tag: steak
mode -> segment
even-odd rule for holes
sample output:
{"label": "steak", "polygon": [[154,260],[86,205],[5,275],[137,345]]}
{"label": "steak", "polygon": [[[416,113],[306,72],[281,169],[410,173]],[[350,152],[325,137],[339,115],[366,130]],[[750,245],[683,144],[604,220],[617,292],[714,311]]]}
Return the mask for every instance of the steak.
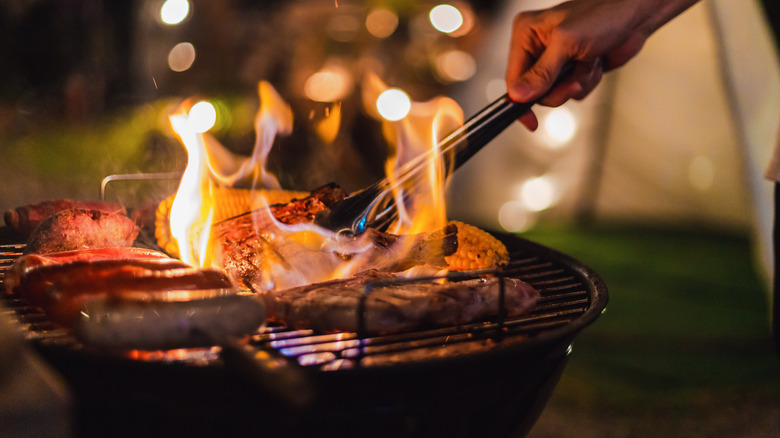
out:
{"label": "steak", "polygon": [[[391,273],[368,270],[349,279],[324,282],[278,291],[265,291],[258,294],[266,304],[269,320],[279,322],[293,329],[309,328],[326,332],[339,331],[359,331],[360,299],[365,296],[363,311],[364,330],[368,334],[386,334],[437,326],[460,325],[480,320],[497,314],[499,307],[499,277],[488,277],[442,283],[427,281],[403,281]],[[540,295],[536,289],[519,279],[505,277],[505,307],[507,316],[512,317],[526,313],[535,305]]]}

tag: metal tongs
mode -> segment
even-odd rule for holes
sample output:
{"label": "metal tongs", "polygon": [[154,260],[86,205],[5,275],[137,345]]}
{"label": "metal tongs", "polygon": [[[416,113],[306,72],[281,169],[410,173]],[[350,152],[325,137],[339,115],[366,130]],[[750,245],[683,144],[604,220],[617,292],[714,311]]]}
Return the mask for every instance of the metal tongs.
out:
{"label": "metal tongs", "polygon": [[[416,179],[423,179],[425,164],[436,151],[432,150],[415,158],[403,166],[394,181],[386,178],[354,193],[317,214],[314,223],[322,227],[341,234],[360,234],[368,228],[385,229],[397,218],[397,206],[393,196],[393,188],[406,183],[414,184]],[[438,152],[444,162],[445,171],[452,172],[461,166],[500,133],[531,108],[539,100],[523,103],[515,102],[506,94],[491,103],[469,119],[459,128],[447,136],[439,145]],[[567,75],[571,68],[569,64],[561,71],[556,85]]]}

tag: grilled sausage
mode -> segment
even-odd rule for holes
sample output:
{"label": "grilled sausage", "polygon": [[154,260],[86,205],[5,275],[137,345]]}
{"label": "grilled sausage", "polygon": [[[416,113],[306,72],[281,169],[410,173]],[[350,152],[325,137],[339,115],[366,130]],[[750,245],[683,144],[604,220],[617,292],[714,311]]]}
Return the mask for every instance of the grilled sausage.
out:
{"label": "grilled sausage", "polygon": [[234,289],[234,285],[223,272],[209,269],[186,268],[159,270],[146,269],[138,266],[127,265],[109,269],[86,270],[85,275],[72,274],[61,278],[44,292],[40,305],[51,321],[66,327],[72,326],[81,309],[92,300],[110,297],[130,297],[147,301],[164,300],[178,292],[227,289]]}
{"label": "grilled sausage", "polygon": [[165,350],[177,348],[205,347],[218,344],[231,337],[242,337],[256,332],[265,322],[265,308],[256,297],[234,294],[212,298],[175,302],[149,302],[115,299],[92,300],[80,311],[74,331],[81,341],[91,346],[111,350]]}
{"label": "grilled sausage", "polygon": [[[22,277],[38,267],[63,264],[79,261],[120,260],[171,259],[167,255],[159,251],[134,247],[118,247],[114,248],[107,248],[67,251],[45,254],[28,254],[17,258],[13,265],[6,272],[4,283],[6,292],[10,294],[20,293],[19,286]],[[187,266],[183,262],[181,267]]]}
{"label": "grilled sausage", "polygon": [[57,212],[40,223],[31,234],[25,249],[25,254],[34,253],[47,253],[80,249],[131,246],[139,233],[139,229],[133,220],[120,213],[108,213],[98,210],[72,209]]}
{"label": "grilled sausage", "polygon": [[68,199],[63,199],[59,200],[50,200],[18,207],[4,212],[4,218],[7,225],[26,239],[39,224],[52,215],[60,211],[75,209],[84,209],[95,210],[107,213],[126,215],[126,210],[121,204],[98,201],[80,201]]}
{"label": "grilled sausage", "polygon": [[107,282],[113,282],[110,276],[113,272],[123,269],[129,271],[145,273],[152,271],[165,271],[189,268],[186,264],[176,259],[165,258],[157,259],[128,259],[84,260],[71,261],[67,263],[44,265],[31,269],[19,276],[14,292],[20,293],[27,303],[36,307],[44,307],[46,294],[52,287],[63,282],[73,282],[77,279],[88,287],[100,286],[102,281],[102,287],[108,287]]}

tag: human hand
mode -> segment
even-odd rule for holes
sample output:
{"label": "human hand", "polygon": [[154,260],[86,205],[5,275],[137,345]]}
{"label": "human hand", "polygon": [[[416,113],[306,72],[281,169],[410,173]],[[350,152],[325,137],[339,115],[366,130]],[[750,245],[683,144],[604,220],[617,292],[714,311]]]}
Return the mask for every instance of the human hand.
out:
{"label": "human hand", "polygon": [[[506,78],[508,95],[515,101],[526,102],[540,99],[539,103],[548,106],[560,106],[571,98],[581,99],[588,95],[599,83],[604,72],[621,66],[637,54],[649,36],[663,24],[698,0],[578,0],[565,2],[549,9],[519,13],[514,18]],[[530,129],[535,130],[539,124],[532,111],[520,117],[520,121]],[[572,64],[572,72],[555,84],[562,69],[568,63]]]}

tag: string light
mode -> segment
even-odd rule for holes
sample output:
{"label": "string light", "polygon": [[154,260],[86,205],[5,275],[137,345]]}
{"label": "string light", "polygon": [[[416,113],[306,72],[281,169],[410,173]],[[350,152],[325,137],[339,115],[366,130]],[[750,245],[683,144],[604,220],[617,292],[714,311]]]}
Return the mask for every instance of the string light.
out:
{"label": "string light", "polygon": [[492,102],[500,97],[506,93],[506,81],[502,78],[496,78],[487,82],[485,89],[485,95],[488,101]]}
{"label": "string light", "polygon": [[171,49],[168,56],[168,64],[170,69],[176,72],[182,72],[188,70],[194,62],[196,55],[194,46],[188,42],[184,42],[178,44]]}
{"label": "string light", "polygon": [[498,213],[498,220],[500,225],[508,232],[520,232],[528,230],[535,222],[535,217],[532,215],[521,201],[513,200],[515,201],[508,201],[501,206]]}
{"label": "string light", "polygon": [[304,84],[304,94],[310,99],[317,102],[335,102],[341,100],[348,94],[352,87],[352,81],[350,73],[344,68],[340,66],[330,66],[311,75]]}
{"label": "string light", "polygon": [[434,28],[443,33],[452,33],[459,29],[463,24],[463,17],[460,11],[454,6],[447,4],[440,4],[431,9],[429,16],[430,21]]}
{"label": "string light", "polygon": [[405,92],[399,89],[391,88],[381,93],[379,97],[377,98],[376,107],[380,115],[388,121],[397,121],[406,117],[411,109],[411,100]]}
{"label": "string light", "polygon": [[542,211],[552,206],[555,202],[556,196],[555,184],[550,176],[540,176],[538,177],[529,179],[522,183],[520,189],[520,199],[528,210],[533,211]]}
{"label": "string light", "polygon": [[548,145],[552,147],[559,147],[569,142],[574,136],[577,130],[578,126],[577,120],[573,113],[565,106],[562,106],[551,110],[543,117],[542,124],[543,129],[548,141]]}
{"label": "string light", "polygon": [[181,23],[188,16],[190,8],[189,0],[166,0],[162,5],[160,9],[160,17],[163,23],[170,25],[176,25]]}
{"label": "string light", "polygon": [[437,55],[435,66],[437,74],[447,82],[458,82],[465,81],[471,78],[476,72],[477,67],[475,59],[469,54],[460,50],[450,50]]}
{"label": "string light", "polygon": [[367,29],[370,34],[377,38],[386,38],[392,35],[397,28],[399,21],[398,16],[392,11],[382,8],[375,8],[367,16],[365,24]]}
{"label": "string light", "polygon": [[201,101],[193,105],[188,114],[188,125],[193,132],[199,133],[203,133],[215,126],[217,113],[213,105],[207,101]]}

